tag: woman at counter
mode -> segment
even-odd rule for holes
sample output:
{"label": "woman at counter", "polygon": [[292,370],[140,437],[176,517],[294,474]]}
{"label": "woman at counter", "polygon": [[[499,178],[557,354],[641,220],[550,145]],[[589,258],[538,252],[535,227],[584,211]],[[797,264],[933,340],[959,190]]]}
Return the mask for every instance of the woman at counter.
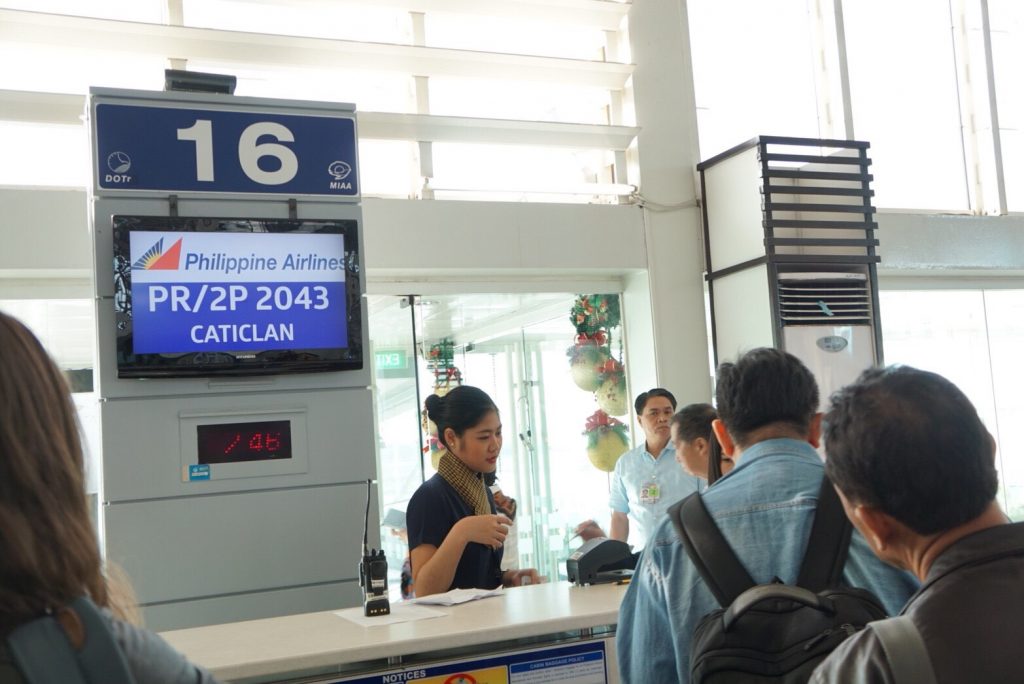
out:
{"label": "woman at counter", "polygon": [[492,589],[501,585],[512,586],[539,582],[536,569],[500,571],[504,544],[512,520],[497,511],[493,496],[485,483],[484,475],[495,471],[502,444],[501,423],[497,407],[488,395],[477,387],[459,386],[443,397],[431,394],[425,402],[428,417],[436,424],[438,439],[445,448],[438,465],[438,472],[417,489],[407,507],[407,524],[414,588],[419,597],[460,588]]}

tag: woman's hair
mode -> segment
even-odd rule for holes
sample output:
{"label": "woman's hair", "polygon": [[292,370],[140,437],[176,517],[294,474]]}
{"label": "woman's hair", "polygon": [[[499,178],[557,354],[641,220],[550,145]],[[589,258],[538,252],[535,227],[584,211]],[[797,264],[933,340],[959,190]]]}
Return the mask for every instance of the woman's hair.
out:
{"label": "woman's hair", "polygon": [[0,635],[19,624],[42,614],[48,609],[62,607],[78,596],[87,595],[104,607],[109,603],[97,543],[88,512],[84,487],[83,458],[76,415],[64,377],[32,333],[17,320],[0,312]]}
{"label": "woman's hair", "polygon": [[675,425],[678,437],[685,442],[691,442],[698,438],[704,438],[708,444],[708,457],[707,480],[709,486],[722,476],[721,462],[722,458],[721,447],[712,429],[712,422],[719,417],[717,412],[710,404],[702,403],[686,405],[672,416],[670,425]]}
{"label": "woman's hair", "polygon": [[445,439],[445,430],[450,427],[458,437],[467,429],[477,425],[486,414],[492,411],[498,414],[498,409],[491,398],[480,389],[472,386],[460,386],[453,389],[444,396],[431,395],[426,398],[425,405],[429,419],[436,424],[438,439],[446,448],[450,448]]}

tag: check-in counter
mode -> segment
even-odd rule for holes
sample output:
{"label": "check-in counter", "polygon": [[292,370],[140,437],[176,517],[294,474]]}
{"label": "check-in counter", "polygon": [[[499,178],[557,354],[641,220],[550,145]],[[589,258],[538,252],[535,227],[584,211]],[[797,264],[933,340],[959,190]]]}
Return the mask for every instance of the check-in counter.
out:
{"label": "check-in counter", "polygon": [[448,607],[428,606],[443,616],[401,623],[360,625],[329,611],[163,632],[162,636],[177,649],[225,682],[251,683],[262,682],[416,682],[425,684],[465,682],[515,684],[578,682],[589,684],[619,682],[614,647],[614,631],[625,586],[610,584],[580,587],[561,582],[506,589],[502,595]]}

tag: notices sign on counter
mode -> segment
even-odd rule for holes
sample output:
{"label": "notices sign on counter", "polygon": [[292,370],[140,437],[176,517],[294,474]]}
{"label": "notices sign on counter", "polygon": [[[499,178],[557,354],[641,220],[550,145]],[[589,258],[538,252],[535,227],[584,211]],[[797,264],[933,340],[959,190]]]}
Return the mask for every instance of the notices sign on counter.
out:
{"label": "notices sign on counter", "polygon": [[424,684],[608,684],[605,641],[596,640],[567,646],[544,648],[513,652],[481,659],[454,661],[382,672],[371,675],[332,681],[332,684],[387,684],[411,682]]}

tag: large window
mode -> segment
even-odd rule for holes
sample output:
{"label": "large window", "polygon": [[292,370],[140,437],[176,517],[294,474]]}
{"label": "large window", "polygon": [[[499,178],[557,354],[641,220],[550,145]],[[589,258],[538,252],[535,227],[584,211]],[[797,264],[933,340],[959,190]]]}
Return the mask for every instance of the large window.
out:
{"label": "large window", "polygon": [[64,187],[84,187],[89,181],[89,152],[87,139],[83,127],[51,124],[32,124],[0,121],[0,146],[4,151],[4,158],[11,161],[7,163],[0,162],[0,185],[8,185]]}
{"label": "large window", "polygon": [[1020,86],[1020,68],[1024,61],[1024,5],[1017,0],[988,0],[995,81],[1007,203],[1009,211],[1024,212],[1024,90]]}
{"label": "large window", "polygon": [[437,198],[457,198],[468,191],[475,192],[480,199],[536,199],[546,194],[558,197],[559,201],[572,201],[576,198],[589,199],[585,194],[588,190],[599,195],[593,184],[613,182],[611,168],[613,161],[611,153],[598,150],[584,150],[439,143],[434,146],[434,175],[432,184],[437,190]]}
{"label": "large window", "polygon": [[79,118],[84,99],[32,97],[42,92],[81,97],[93,86],[161,90],[166,67],[237,76],[236,95],[356,104],[359,115],[363,196],[530,201],[614,202],[632,191],[625,183],[625,152],[636,134],[627,121],[630,65],[626,64],[625,4],[585,2],[550,8],[531,3],[450,4],[312,0],[183,0],[179,2],[110,0],[93,2],[0,0],[5,40],[0,47],[0,64],[0,105],[15,101],[17,110],[9,120],[0,106],[0,141],[18,163],[0,163],[0,185],[84,186],[89,181],[86,144],[69,144],[69,129],[84,129]]}
{"label": "large window", "polygon": [[875,176],[876,205],[880,207],[968,210],[968,201],[956,74],[948,3],[931,0],[902,0],[894,3],[883,0],[858,0],[843,3],[855,138],[871,142],[872,171]]}
{"label": "large window", "polygon": [[958,386],[970,399],[998,445],[997,463],[1001,486],[1001,504],[1014,520],[1024,520],[1024,398],[1020,391],[1020,378],[1024,377],[1024,357],[1020,353],[1024,340],[1024,290],[973,290],[937,291],[882,291],[881,310],[886,364],[902,363],[941,374]]}
{"label": "large window", "polygon": [[2,6],[7,8],[61,14],[130,21],[161,22],[166,19],[167,0],[92,0],[85,2],[78,0],[4,0]]}
{"label": "large window", "polygon": [[425,20],[426,44],[434,46],[480,51],[538,55],[589,60],[604,60],[605,35],[596,27],[518,19],[505,16],[469,16],[439,12],[427,14]]}
{"label": "large window", "polygon": [[182,0],[184,25],[191,26],[258,33],[373,42],[409,43],[412,35],[408,13],[393,7],[374,7],[369,3],[364,4],[355,11],[349,3],[315,2],[248,2],[244,0]]}
{"label": "large window", "polygon": [[[845,0],[801,0],[718,2],[711,0],[687,0],[701,155],[704,159],[759,134],[858,139],[870,142],[877,208],[995,214],[1005,210],[998,200],[1004,193],[1008,211],[1024,211],[1024,103],[1016,76],[1023,59],[1024,10],[1017,0]],[[982,30],[987,7],[990,33]],[[992,127],[998,119],[998,143]]]}
{"label": "large window", "polygon": [[820,137],[820,132],[813,66],[815,57],[812,47],[812,28],[806,0],[742,0],[738,2],[721,2],[717,0],[688,0],[687,5],[693,61],[701,157],[705,159],[758,135]]}

